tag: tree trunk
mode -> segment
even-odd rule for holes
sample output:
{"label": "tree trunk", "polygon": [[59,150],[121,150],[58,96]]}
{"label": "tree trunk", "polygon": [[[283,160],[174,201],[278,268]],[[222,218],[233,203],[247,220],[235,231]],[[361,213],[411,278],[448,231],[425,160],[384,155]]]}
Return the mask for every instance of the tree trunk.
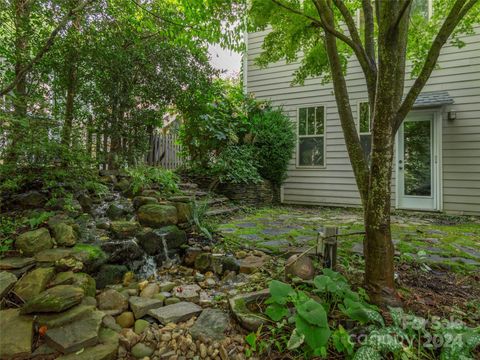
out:
{"label": "tree trunk", "polygon": [[[18,76],[26,66],[28,62],[28,36],[30,28],[30,0],[16,0],[14,4],[15,16],[14,25],[15,23],[15,76]],[[22,135],[21,127],[18,122],[22,121],[27,115],[27,80],[25,75],[16,83],[14,90],[14,98],[13,103],[15,120],[11,125],[10,139],[11,139],[10,145],[6,155],[6,162],[11,163],[15,163],[17,159],[17,152],[16,147],[18,142]]]}

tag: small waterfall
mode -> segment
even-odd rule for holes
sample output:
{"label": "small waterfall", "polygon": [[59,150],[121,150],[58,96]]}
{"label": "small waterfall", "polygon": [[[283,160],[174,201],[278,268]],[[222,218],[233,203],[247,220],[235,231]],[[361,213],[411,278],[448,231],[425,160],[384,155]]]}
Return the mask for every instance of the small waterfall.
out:
{"label": "small waterfall", "polygon": [[165,234],[162,234],[161,237],[164,253],[165,258],[165,262],[169,262],[171,261],[168,254],[168,246],[166,241]]}
{"label": "small waterfall", "polygon": [[138,269],[137,275],[139,279],[147,279],[153,276],[155,278],[156,278],[157,264],[154,257],[146,254],[143,255],[142,262],[143,264],[139,270]]}

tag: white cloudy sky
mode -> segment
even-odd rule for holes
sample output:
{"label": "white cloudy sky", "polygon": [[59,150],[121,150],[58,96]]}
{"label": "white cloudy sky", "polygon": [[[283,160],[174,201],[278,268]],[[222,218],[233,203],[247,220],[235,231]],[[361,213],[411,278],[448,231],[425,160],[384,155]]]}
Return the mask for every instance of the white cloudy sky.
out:
{"label": "white cloudy sky", "polygon": [[209,52],[211,57],[210,61],[213,67],[220,70],[226,70],[226,75],[234,75],[240,73],[241,63],[241,54],[233,52],[229,50],[222,49],[219,45],[214,45],[209,48]]}

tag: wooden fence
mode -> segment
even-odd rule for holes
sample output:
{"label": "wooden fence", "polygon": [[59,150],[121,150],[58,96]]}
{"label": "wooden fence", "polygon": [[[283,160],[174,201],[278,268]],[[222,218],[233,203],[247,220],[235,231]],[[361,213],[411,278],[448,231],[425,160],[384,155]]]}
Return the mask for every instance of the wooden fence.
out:
{"label": "wooden fence", "polygon": [[177,134],[156,134],[150,137],[150,149],[146,157],[146,161],[148,165],[156,166],[160,166],[167,169],[175,169],[180,166],[183,162],[181,155],[181,146],[177,142]]}

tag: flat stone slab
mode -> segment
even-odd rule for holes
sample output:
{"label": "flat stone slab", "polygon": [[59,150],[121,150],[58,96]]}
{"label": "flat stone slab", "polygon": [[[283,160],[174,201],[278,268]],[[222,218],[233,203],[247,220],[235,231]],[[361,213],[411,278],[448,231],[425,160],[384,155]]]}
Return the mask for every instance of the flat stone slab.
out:
{"label": "flat stone slab", "polygon": [[80,303],[84,296],[84,291],[82,288],[70,285],[58,285],[44,291],[30,299],[22,308],[22,313],[28,314],[29,313],[38,313],[36,312],[46,313],[51,312],[58,313],[70,308]]}
{"label": "flat stone slab", "polygon": [[171,322],[175,323],[187,321],[192,317],[198,315],[202,311],[201,307],[193,303],[187,302],[180,302],[175,304],[169,305],[156,309],[149,310],[148,314],[156,319],[164,325]]}
{"label": "flat stone slab", "polygon": [[243,228],[254,228],[258,225],[256,223],[250,222],[248,223],[239,223],[235,224],[236,227]]}
{"label": "flat stone slab", "polygon": [[1,259],[0,260],[0,270],[9,270],[20,269],[27,266],[32,265],[35,263],[35,259],[31,257],[9,257]]}
{"label": "flat stone slab", "polygon": [[288,240],[284,239],[279,239],[281,240],[272,240],[260,243],[262,244],[262,245],[270,247],[276,247],[278,248],[287,247],[291,244],[290,243]]}
{"label": "flat stone slab", "polygon": [[13,287],[17,280],[17,277],[13,274],[9,272],[4,271],[0,271],[0,300],[9,293],[9,292]]}
{"label": "flat stone slab", "polygon": [[201,289],[201,287],[195,284],[191,284],[193,285],[186,285],[178,286],[173,289],[172,295],[180,299],[185,301],[196,302],[199,300],[199,292]]}
{"label": "flat stone slab", "polygon": [[26,356],[31,353],[33,334],[33,317],[20,315],[20,311],[17,309],[9,309],[0,311],[0,359],[9,359]]}
{"label": "flat stone slab", "polygon": [[20,297],[25,301],[28,301],[43,291],[54,275],[55,271],[53,267],[48,268],[39,268],[35,269],[27,274],[18,281],[15,285],[13,291]]}
{"label": "flat stone slab", "polygon": [[269,229],[265,229],[261,232],[265,235],[275,236],[280,235],[286,234],[290,232],[291,230],[292,229],[282,228],[271,228]]}
{"label": "flat stone slab", "polygon": [[60,327],[47,330],[45,337],[47,344],[51,347],[65,354],[75,352],[83,348],[93,346],[98,343],[98,335],[101,323],[105,313],[99,311],[95,311],[86,317]]}
{"label": "flat stone slab", "polygon": [[149,310],[155,309],[163,306],[163,300],[156,299],[152,298],[146,298],[135,296],[131,296],[129,300],[130,307],[133,312],[136,319],[140,319],[147,314]]}
{"label": "flat stone slab", "polygon": [[71,249],[65,248],[52,248],[54,249],[49,249],[41,251],[35,255],[35,260],[39,262],[50,263],[52,263],[64,258],[71,256],[73,251]]}
{"label": "flat stone slab", "polygon": [[217,309],[204,309],[194,324],[190,329],[190,332],[194,340],[195,339],[209,339],[220,340],[225,337],[225,332],[229,326],[229,322],[230,318],[226,313],[221,310]]}
{"label": "flat stone slab", "polygon": [[259,270],[265,264],[268,259],[264,256],[261,256],[263,257],[251,255],[239,260],[240,269],[239,270],[240,273],[246,273],[248,274],[253,273]]}
{"label": "flat stone slab", "polygon": [[46,325],[48,329],[66,325],[73,322],[77,320],[88,316],[96,310],[95,306],[87,305],[80,304],[65,311],[60,313],[51,313],[39,314],[36,318],[36,323],[40,326]]}
{"label": "flat stone slab", "polygon": [[241,234],[243,235],[239,235],[239,237],[246,240],[255,241],[260,241],[264,239],[258,235],[254,234]]}

